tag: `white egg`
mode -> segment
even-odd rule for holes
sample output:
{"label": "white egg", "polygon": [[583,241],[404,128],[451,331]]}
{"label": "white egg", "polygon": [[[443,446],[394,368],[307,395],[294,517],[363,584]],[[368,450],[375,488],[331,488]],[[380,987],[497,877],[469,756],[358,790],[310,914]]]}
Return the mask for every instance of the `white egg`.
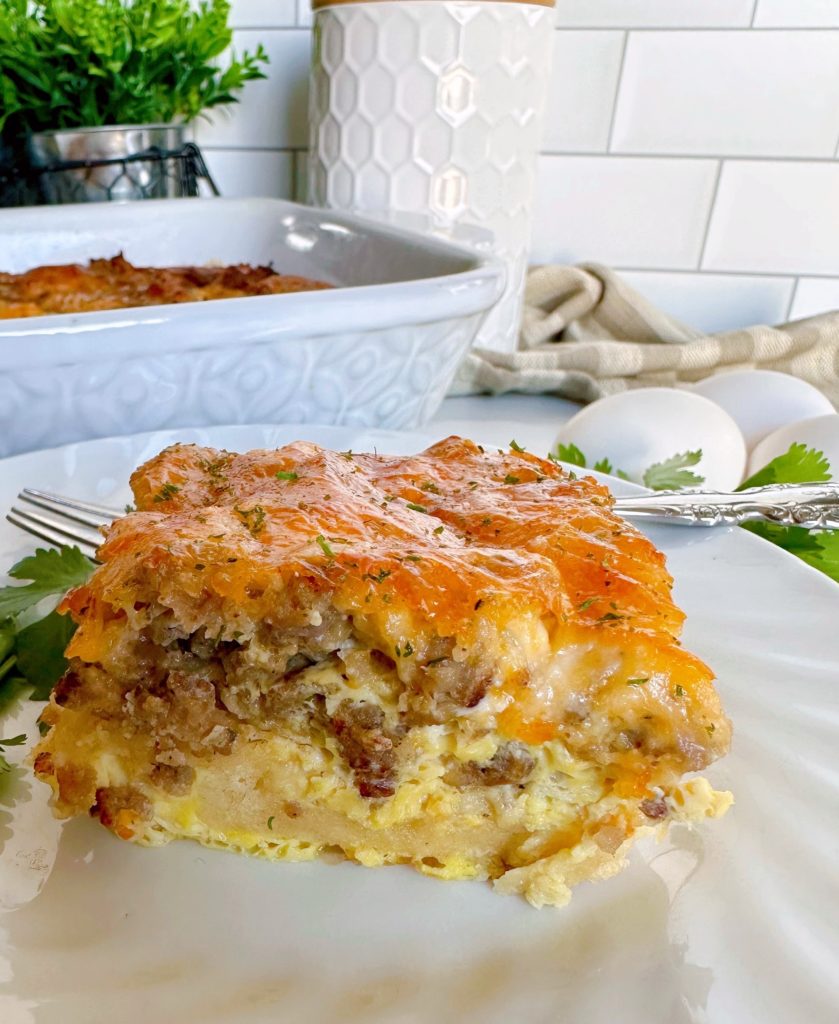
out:
{"label": "white egg", "polygon": [[830,400],[811,384],[788,374],[765,370],[736,370],[713,375],[693,385],[693,391],[717,403],[734,419],[744,436],[747,447],[750,451],[763,438],[784,425],[835,411]]}
{"label": "white egg", "polygon": [[624,392],[601,399],[585,407],[561,428],[558,442],[575,444],[587,458],[589,466],[604,457],[634,480],[641,483],[645,469],[677,454],[702,449],[702,459],[691,471],[704,478],[707,486],[717,489],[731,489],[741,483],[746,463],[746,448],[740,429],[728,413],[715,403],[690,391],[667,388],[644,388]]}
{"label": "white egg", "polygon": [[761,441],[752,452],[749,462],[748,474],[751,475],[761,469],[774,458],[787,452],[793,443],[803,443],[809,448],[816,448],[824,454],[830,464],[833,480],[839,480],[839,414],[833,414],[807,419],[780,428]]}

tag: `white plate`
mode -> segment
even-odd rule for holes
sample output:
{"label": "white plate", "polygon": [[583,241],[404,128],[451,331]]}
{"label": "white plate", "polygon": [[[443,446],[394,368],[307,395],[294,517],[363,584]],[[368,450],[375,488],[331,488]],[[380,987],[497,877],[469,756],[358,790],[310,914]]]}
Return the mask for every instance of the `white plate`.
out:
{"label": "white plate", "polygon": [[[678,826],[665,844],[641,843],[624,874],[606,882],[581,885],[567,909],[537,911],[478,882],[441,883],[400,867],[372,870],[349,864],[278,864],[243,858],[182,842],[155,851],[121,843],[92,821],[77,818],[62,828],[47,813],[45,788],[25,774],[11,795],[0,797],[0,918],[0,1020],[5,1024],[322,1024],[441,1024],[451,1021],[487,1024],[679,1024],[690,1021],[718,1024],[835,1024],[839,1002],[838,970],[839,848],[839,587],[795,559],[740,530],[657,529],[650,533],[666,551],[688,619],[684,642],[713,665],[736,733],[732,753],[707,773],[716,786],[734,790],[737,802],[726,818],[694,832]],[[177,437],[238,449],[279,444],[302,435],[333,447],[408,452],[426,446],[428,436],[306,427],[209,428],[79,444],[0,462],[0,508],[26,483],[116,503],[127,497],[125,481],[134,465]],[[0,563],[4,567],[32,546],[5,523],[0,528]],[[30,732],[38,706],[29,704],[20,714]]]}

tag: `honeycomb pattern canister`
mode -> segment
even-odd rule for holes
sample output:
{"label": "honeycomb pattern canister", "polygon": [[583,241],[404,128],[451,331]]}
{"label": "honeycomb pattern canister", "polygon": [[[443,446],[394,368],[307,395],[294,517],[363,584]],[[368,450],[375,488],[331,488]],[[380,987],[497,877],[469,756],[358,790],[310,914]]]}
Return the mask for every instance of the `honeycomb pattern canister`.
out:
{"label": "honeycomb pattern canister", "polygon": [[488,229],[495,237],[495,249],[509,267],[506,291],[479,331],[476,345],[508,352],[516,348],[528,253],[537,157],[552,54],[554,11],[548,4],[473,0],[335,0],[322,6],[315,0],[310,126],[309,193],[314,204],[373,214],[397,212],[426,215],[433,229],[448,231],[466,223]]}

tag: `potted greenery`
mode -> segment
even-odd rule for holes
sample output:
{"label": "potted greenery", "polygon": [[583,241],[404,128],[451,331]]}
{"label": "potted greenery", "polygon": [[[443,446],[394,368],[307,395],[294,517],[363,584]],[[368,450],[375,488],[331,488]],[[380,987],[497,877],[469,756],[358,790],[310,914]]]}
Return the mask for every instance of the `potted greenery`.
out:
{"label": "potted greenery", "polygon": [[[34,167],[130,158],[151,148],[172,153],[184,145],[186,126],[202,112],[233,101],[246,81],[266,77],[260,67],[269,59],[262,48],[222,61],[221,56],[231,44],[232,32],[228,25],[230,0],[202,0],[197,5],[189,0],[0,0],[0,140],[9,160],[30,161]],[[132,197],[132,187],[155,171],[151,161],[131,162],[131,175],[124,175],[128,164],[88,167],[44,176],[44,187],[50,201]],[[172,194],[172,182],[163,175],[158,194]]]}

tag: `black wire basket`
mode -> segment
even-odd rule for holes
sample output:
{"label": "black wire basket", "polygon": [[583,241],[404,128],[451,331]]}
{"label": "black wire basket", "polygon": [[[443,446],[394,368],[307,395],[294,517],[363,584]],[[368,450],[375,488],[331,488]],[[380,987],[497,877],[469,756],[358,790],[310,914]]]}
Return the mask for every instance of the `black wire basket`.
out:
{"label": "black wire basket", "polygon": [[202,182],[212,195],[219,196],[220,192],[208,169],[198,146],[189,142],[175,149],[166,149],[155,146],[125,156],[79,160],[57,159],[36,167],[23,159],[0,158],[0,206],[34,205],[41,203],[67,203],[194,196],[201,194]]}

